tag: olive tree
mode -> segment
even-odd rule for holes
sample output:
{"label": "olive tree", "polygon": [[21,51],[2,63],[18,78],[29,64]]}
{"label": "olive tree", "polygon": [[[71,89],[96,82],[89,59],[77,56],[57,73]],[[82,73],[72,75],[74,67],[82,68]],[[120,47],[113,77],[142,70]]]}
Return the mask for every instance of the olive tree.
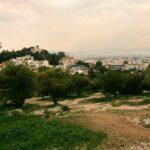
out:
{"label": "olive tree", "polygon": [[120,89],[120,93],[124,95],[137,95],[142,94],[143,90],[143,75],[139,73],[134,73],[132,74],[130,73],[126,75],[124,79],[124,86]]}
{"label": "olive tree", "polygon": [[143,81],[143,86],[144,90],[150,91],[150,71],[147,71],[145,74]]}
{"label": "olive tree", "polygon": [[26,98],[28,98],[32,96],[34,92],[35,86],[35,76],[33,72],[28,68],[22,65],[20,65],[16,66],[12,64],[9,64],[1,71],[0,76],[2,77],[1,79],[1,83],[3,83],[0,88],[1,88],[0,90],[2,94],[2,97],[5,98],[5,101],[11,100],[14,105],[19,108],[20,106],[21,108],[24,103]]}
{"label": "olive tree", "polygon": [[115,98],[117,96],[117,94],[122,87],[123,85],[123,78],[121,73],[113,71],[107,71],[109,72],[105,72],[102,76],[101,74],[100,82],[102,89],[105,95],[114,95]]}
{"label": "olive tree", "polygon": [[70,81],[69,83],[70,79],[69,81],[70,75],[66,72],[64,72],[58,69],[53,69],[43,72],[39,73],[38,77],[39,79],[39,95],[44,96],[49,96],[51,97],[53,102],[54,102],[54,105],[58,104],[57,103],[58,98],[60,98],[64,97],[68,95],[70,90],[69,89]]}

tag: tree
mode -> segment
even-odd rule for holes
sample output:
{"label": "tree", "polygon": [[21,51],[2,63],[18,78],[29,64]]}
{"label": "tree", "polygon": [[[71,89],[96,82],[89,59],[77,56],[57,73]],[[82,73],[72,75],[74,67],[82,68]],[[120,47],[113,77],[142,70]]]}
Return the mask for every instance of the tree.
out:
{"label": "tree", "polygon": [[150,69],[147,69],[144,76],[143,82],[143,86],[144,90],[150,91]]}
{"label": "tree", "polygon": [[75,64],[78,66],[83,66],[89,68],[90,66],[90,64],[80,60]]}
{"label": "tree", "polygon": [[124,78],[124,86],[120,89],[120,93],[124,95],[138,95],[142,93],[143,89],[143,83],[142,85],[143,79],[143,75],[139,73],[136,73],[132,74],[131,73],[127,74]]}
{"label": "tree", "polygon": [[72,80],[71,84],[72,82],[70,89],[74,89],[71,91],[75,91],[73,92],[76,93],[77,96],[80,96],[83,92],[87,92],[89,88],[90,84],[90,79],[88,77],[77,74],[78,75],[74,75],[72,76]]}
{"label": "tree", "polygon": [[110,95],[110,94],[114,95],[115,98],[117,95],[117,94],[122,87],[123,85],[123,78],[121,73],[112,71],[107,71],[109,72],[105,72],[102,76],[101,74],[100,83],[102,88],[105,95]]}
{"label": "tree", "polygon": [[126,60],[122,63],[125,65],[129,64],[128,63],[128,61]]}
{"label": "tree", "polygon": [[101,61],[97,61],[94,67],[94,69],[102,73],[105,71],[106,71],[106,69],[103,65]]}
{"label": "tree", "polygon": [[54,65],[58,65],[60,59],[62,59],[65,55],[65,53],[64,52],[60,52],[57,54],[52,54],[47,51],[48,50],[43,50],[40,52],[33,53],[32,50],[35,47],[31,47],[27,48],[24,48],[20,50],[16,51],[11,51],[5,50],[0,53],[0,63],[4,62],[17,57],[22,57],[28,55],[29,55],[33,57],[34,57],[35,60],[48,60],[49,62],[49,64]]}
{"label": "tree", "polygon": [[60,60],[61,59],[65,56],[65,53],[63,52],[58,52],[58,56]]}
{"label": "tree", "polygon": [[21,108],[24,103],[25,99],[31,97],[33,95],[35,87],[35,76],[33,72],[28,68],[24,66],[20,65],[18,66],[12,65],[14,64],[10,64],[4,68],[1,72],[1,76],[3,77],[3,85],[4,86],[0,87],[3,94],[1,95],[6,98],[5,99],[6,101],[11,100],[13,104],[14,104],[19,108],[20,106]]}
{"label": "tree", "polygon": [[92,68],[91,66],[88,70],[88,75],[91,79],[95,78],[95,74],[93,66]]}
{"label": "tree", "polygon": [[95,78],[91,80],[91,87],[93,92],[98,92],[101,88],[101,86],[99,80],[96,78]]}
{"label": "tree", "polygon": [[58,104],[57,103],[58,98],[60,98],[64,97],[68,95],[70,90],[69,89],[70,79],[69,81],[70,75],[66,72],[64,72],[60,70],[56,69],[50,69],[52,70],[48,70],[44,72],[40,72],[38,76],[39,82],[40,87],[39,92],[41,96],[51,96],[52,98],[53,103],[54,101],[54,105]]}

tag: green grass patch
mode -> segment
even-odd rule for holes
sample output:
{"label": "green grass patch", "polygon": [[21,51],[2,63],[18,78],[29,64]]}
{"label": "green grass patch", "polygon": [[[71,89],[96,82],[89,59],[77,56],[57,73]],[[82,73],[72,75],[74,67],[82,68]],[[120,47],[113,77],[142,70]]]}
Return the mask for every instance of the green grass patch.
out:
{"label": "green grass patch", "polygon": [[34,104],[26,104],[24,105],[23,105],[22,109],[25,113],[29,113],[46,107],[42,106],[41,106]]}
{"label": "green grass patch", "polygon": [[133,98],[133,96],[125,95],[126,96],[118,95],[116,98],[112,97],[108,97],[96,98],[88,100],[86,101],[92,103],[96,103],[109,102],[107,103],[112,102],[116,100],[126,100],[132,98]]}
{"label": "green grass patch", "polygon": [[85,128],[80,127],[78,126],[65,124],[58,120],[48,121],[44,119],[36,117],[30,116],[26,116],[10,117],[3,115],[5,114],[0,114],[0,149],[5,150],[30,150],[37,149],[35,150],[48,149],[52,149],[69,150],[73,150],[77,148],[80,149],[86,146],[88,150],[89,149],[95,149],[97,145],[98,146],[101,145],[102,141],[106,138],[105,134],[101,132],[98,133]]}
{"label": "green grass patch", "polygon": [[92,103],[97,103],[108,102],[112,102],[113,100],[113,98],[105,97],[101,98],[96,98],[87,100],[87,102]]}
{"label": "green grass patch", "polygon": [[[90,96],[95,93],[83,93],[80,95],[73,95],[65,97],[60,98],[56,99],[58,100],[59,103],[59,101],[70,100],[74,100],[80,98],[85,98]],[[48,97],[42,98],[42,97],[37,99],[40,101],[52,101],[51,98],[52,97]]]}
{"label": "green grass patch", "polygon": [[145,105],[150,104],[150,98],[146,98],[141,102],[140,103],[141,105]]}
{"label": "green grass patch", "polygon": [[145,128],[150,128],[150,124],[148,125],[144,125]]}
{"label": "green grass patch", "polygon": [[0,104],[0,112],[4,112],[12,110],[16,108],[14,105],[10,104]]}
{"label": "green grass patch", "polygon": [[135,106],[146,105],[150,104],[150,98],[147,98],[142,101],[140,102],[134,102],[130,101],[132,102],[128,101],[115,101],[110,104],[114,107],[118,107],[122,105]]}

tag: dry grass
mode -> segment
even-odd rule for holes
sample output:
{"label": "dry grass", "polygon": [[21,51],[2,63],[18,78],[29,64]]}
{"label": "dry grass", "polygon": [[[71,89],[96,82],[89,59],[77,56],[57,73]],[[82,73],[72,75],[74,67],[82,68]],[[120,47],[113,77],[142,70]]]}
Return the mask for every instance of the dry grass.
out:
{"label": "dry grass", "polygon": [[[150,108],[148,104],[138,105],[126,105],[129,103],[135,104],[143,102],[143,99],[140,97],[128,97],[127,100],[123,99],[119,100],[115,100],[116,102],[121,101],[122,105],[116,107],[112,106],[113,102],[108,100],[101,94],[97,93],[89,97],[83,98],[78,98],[74,100],[68,100],[60,101],[61,106],[67,106],[71,109],[65,112],[59,107],[53,108],[50,107],[52,103],[49,101],[41,101],[34,99],[28,100],[27,103],[29,105],[35,105],[33,111],[36,114],[44,115],[45,107],[47,112],[54,112],[55,117],[59,118],[66,123],[71,123],[85,127],[95,131],[103,131],[107,133],[108,137],[107,142],[103,144],[104,145],[98,149],[111,150],[150,150],[150,129],[144,127],[141,123],[142,119],[150,118]],[[126,103],[123,103],[124,100]]]}
{"label": "dry grass", "polygon": [[137,125],[129,121],[128,121],[126,117],[118,114],[115,114],[111,112],[88,112],[81,115],[75,117],[74,116],[63,119],[66,123],[67,122],[80,125],[86,127],[95,131],[101,131],[101,130],[106,132],[108,136],[108,140],[105,146],[105,148],[110,149],[108,148],[115,149],[127,149],[133,145],[137,145],[141,142],[148,143],[150,142],[150,130],[143,127],[139,125]]}

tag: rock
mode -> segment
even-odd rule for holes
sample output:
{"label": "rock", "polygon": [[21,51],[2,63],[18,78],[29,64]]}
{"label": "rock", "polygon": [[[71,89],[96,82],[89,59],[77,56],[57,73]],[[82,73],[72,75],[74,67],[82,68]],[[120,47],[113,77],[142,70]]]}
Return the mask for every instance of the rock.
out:
{"label": "rock", "polygon": [[144,126],[145,125],[150,125],[150,118],[146,118],[148,119],[143,119]]}
{"label": "rock", "polygon": [[8,112],[9,117],[10,116],[14,116],[23,115],[24,113],[22,109],[15,109]]}

